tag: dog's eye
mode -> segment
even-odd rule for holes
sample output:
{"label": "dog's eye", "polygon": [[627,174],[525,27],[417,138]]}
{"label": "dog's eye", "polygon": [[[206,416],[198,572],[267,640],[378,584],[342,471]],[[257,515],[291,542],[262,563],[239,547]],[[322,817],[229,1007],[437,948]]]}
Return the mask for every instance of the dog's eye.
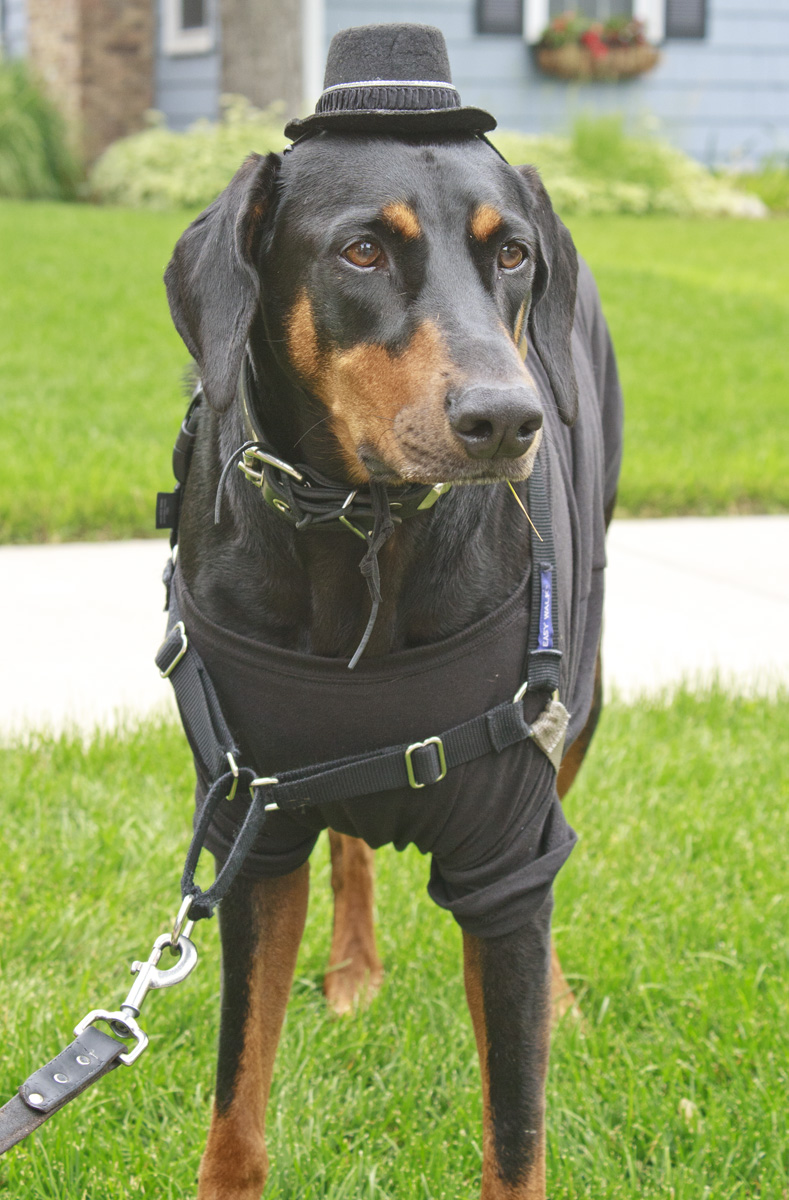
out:
{"label": "dog's eye", "polygon": [[384,261],[383,249],[374,242],[362,239],[351,244],[342,251],[342,256],[355,266],[365,268],[382,265]]}
{"label": "dog's eye", "polygon": [[505,270],[513,270],[520,266],[526,258],[527,254],[526,248],[515,242],[503,244],[499,252],[498,259],[498,263],[501,268]]}

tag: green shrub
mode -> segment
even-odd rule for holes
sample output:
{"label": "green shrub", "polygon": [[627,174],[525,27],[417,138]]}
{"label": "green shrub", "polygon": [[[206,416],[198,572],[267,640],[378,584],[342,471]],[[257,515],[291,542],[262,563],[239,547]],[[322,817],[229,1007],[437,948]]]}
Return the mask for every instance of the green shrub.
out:
{"label": "green shrub", "polygon": [[765,216],[766,209],[755,195],[744,195],[729,181],[717,177],[679,150],[646,133],[639,137],[626,135],[621,114],[598,117],[582,116],[575,121],[571,137],[529,136],[503,131],[491,138],[510,162],[532,162],[538,167],[558,211],[564,215],[596,215],[620,213],[689,216]]}
{"label": "green shrub", "polygon": [[775,157],[765,161],[760,170],[750,173],[739,173],[733,176],[729,176],[729,180],[740,189],[758,196],[771,211],[783,214],[789,214],[789,158],[783,159]]}
{"label": "green shrub", "polygon": [[73,199],[76,195],[81,172],[78,162],[68,144],[65,124],[53,105],[48,101],[32,78],[25,64],[20,61],[0,62],[0,196],[16,199]]}
{"label": "green shrub", "polygon": [[[625,135],[621,115],[578,118],[571,138],[550,135],[530,136],[504,131],[494,135],[494,142],[512,163],[533,162],[539,167],[557,209],[564,214],[660,213],[683,216],[764,216],[766,209],[756,196],[742,194],[679,151],[651,136],[633,137]],[[219,122],[199,121],[184,134],[167,130],[160,114],[151,114],[151,128],[113,144],[95,166],[90,181],[89,194],[99,202],[145,208],[204,207],[215,198],[249,152],[280,151],[285,144],[282,115],[275,109],[258,111],[242,97],[230,96],[223,99],[223,116]]]}
{"label": "green shrub", "polygon": [[220,122],[198,121],[184,134],[166,129],[161,114],[151,113],[149,129],[113,143],[97,162],[90,177],[89,195],[98,202],[162,210],[183,207],[205,207],[222,190],[247,155],[252,152],[264,153],[281,150],[287,144],[282,129],[283,119],[275,109],[258,111],[243,97],[227,96],[223,98],[223,116]]}

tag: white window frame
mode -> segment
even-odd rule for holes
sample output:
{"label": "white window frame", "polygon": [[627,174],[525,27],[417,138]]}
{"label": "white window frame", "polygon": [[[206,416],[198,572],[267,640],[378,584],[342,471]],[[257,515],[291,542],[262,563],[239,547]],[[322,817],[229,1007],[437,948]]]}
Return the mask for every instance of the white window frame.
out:
{"label": "white window frame", "polygon": [[[653,43],[663,42],[665,35],[665,0],[633,0],[633,16],[644,22],[647,39]],[[543,31],[549,23],[549,0],[524,0],[525,5],[524,22],[524,40],[530,45],[538,42]]]}
{"label": "white window frame", "polygon": [[169,56],[186,56],[208,53],[214,49],[216,41],[213,0],[206,0],[207,23],[199,27],[184,29],[182,25],[182,0],[162,0],[161,17],[161,36],[163,53]]}
{"label": "white window frame", "polygon": [[666,22],[665,5],[665,0],[633,0],[633,16],[644,23],[646,37],[652,44],[664,42],[665,37],[665,26]]}
{"label": "white window frame", "polygon": [[523,31],[524,40],[530,45],[537,43],[549,22],[549,0],[524,0],[525,8],[524,14]]}

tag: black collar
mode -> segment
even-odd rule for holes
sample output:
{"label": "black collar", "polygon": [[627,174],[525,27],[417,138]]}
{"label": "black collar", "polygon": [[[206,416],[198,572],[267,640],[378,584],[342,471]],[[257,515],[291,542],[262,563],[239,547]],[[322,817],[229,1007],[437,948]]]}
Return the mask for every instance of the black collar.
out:
{"label": "black collar", "polygon": [[[239,378],[239,396],[243,413],[247,440],[234,454],[228,466],[235,462],[247,480],[260,489],[264,501],[297,529],[320,528],[329,531],[349,530],[367,543],[375,514],[370,486],[353,487],[331,480],[312,468],[302,464],[292,464],[277,455],[273,447],[258,432],[252,419],[250,397],[256,391],[253,369],[247,354]],[[452,486],[448,482],[433,485],[415,484],[386,489],[392,521],[396,524],[432,507]]]}

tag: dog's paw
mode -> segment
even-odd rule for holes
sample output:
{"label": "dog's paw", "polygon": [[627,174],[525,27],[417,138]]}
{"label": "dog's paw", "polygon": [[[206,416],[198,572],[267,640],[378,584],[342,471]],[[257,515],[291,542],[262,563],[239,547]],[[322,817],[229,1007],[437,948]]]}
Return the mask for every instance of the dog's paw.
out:
{"label": "dog's paw", "polygon": [[383,979],[383,967],[374,949],[356,946],[352,948],[344,955],[332,955],[324,977],[323,988],[328,1005],[336,1015],[342,1015],[369,1004],[379,990]]}

